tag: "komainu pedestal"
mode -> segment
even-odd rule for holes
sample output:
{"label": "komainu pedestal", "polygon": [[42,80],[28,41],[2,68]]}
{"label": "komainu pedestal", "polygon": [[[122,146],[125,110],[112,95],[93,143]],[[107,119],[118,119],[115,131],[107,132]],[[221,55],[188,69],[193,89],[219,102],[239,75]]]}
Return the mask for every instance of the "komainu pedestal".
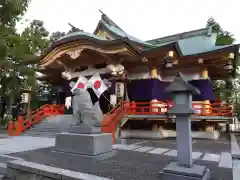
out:
{"label": "komainu pedestal", "polygon": [[109,133],[101,133],[100,128],[94,127],[89,127],[85,125],[77,125],[71,127],[68,132],[61,133],[56,135],[56,138],[54,152],[59,153],[63,154],[61,155],[65,155],[78,156],[75,158],[83,158],[83,160],[92,161],[97,161],[106,159],[115,155],[115,151],[113,151],[112,146],[112,135]]}

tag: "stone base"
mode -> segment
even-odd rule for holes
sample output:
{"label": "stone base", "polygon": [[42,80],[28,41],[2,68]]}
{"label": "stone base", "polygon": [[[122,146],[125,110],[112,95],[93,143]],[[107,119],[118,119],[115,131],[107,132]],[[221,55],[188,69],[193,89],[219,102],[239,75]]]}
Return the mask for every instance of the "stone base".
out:
{"label": "stone base", "polygon": [[112,138],[111,134],[104,133],[98,134],[84,134],[66,133],[56,134],[55,148],[52,151],[61,155],[72,156],[76,156],[84,159],[95,160],[101,160],[106,159],[115,155],[115,153],[112,148]]}
{"label": "stone base", "polygon": [[210,170],[203,166],[197,165],[193,165],[191,168],[179,166],[177,163],[178,162],[172,162],[169,164],[159,173],[160,175],[163,179],[167,177],[171,179],[182,180],[209,180],[210,178]]}
{"label": "stone base", "polygon": [[118,151],[114,150],[107,152],[96,155],[87,155],[75,153],[70,153],[62,151],[56,150],[56,149],[54,150],[53,148],[52,153],[54,153],[55,157],[63,159],[77,159],[82,162],[95,163],[95,162],[104,160],[112,157],[116,155],[118,153],[116,152]]}
{"label": "stone base", "polygon": [[68,131],[69,133],[82,134],[97,134],[101,133],[101,128],[95,127],[90,127],[82,125],[79,126],[75,125],[76,126],[71,126]]}

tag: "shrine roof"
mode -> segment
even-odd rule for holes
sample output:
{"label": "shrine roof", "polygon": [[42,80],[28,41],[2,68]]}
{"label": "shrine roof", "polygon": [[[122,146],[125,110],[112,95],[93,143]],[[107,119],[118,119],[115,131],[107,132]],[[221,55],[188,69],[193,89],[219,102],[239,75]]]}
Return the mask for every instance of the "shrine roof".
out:
{"label": "shrine roof", "polygon": [[[223,49],[229,47],[229,46],[215,46],[217,35],[216,33],[212,33],[212,27],[209,27],[195,30],[181,33],[169,36],[154,39],[146,41],[141,40],[135,37],[128,34],[107,16],[107,15],[100,11],[102,14],[101,19],[98,24],[93,34],[82,31],[72,33],[68,34],[59,40],[57,43],[63,42],[68,39],[71,39],[79,37],[89,37],[92,39],[99,40],[103,42],[107,42],[122,39],[127,42],[134,46],[137,45],[142,45],[143,49],[141,50],[144,54],[144,51],[149,52],[153,50],[157,50],[169,46],[176,48],[180,56],[186,56],[208,52],[214,51],[219,49]],[[109,39],[103,36],[96,35],[101,29],[110,33],[113,38]],[[134,47],[135,49],[138,47]],[[229,45],[234,46],[236,45]]]}
{"label": "shrine roof", "polygon": [[[100,21],[98,26],[99,26],[103,25],[106,29],[112,33],[113,33],[118,36],[122,37],[126,37],[127,38],[131,41],[132,41],[136,43],[142,44],[148,47],[152,47],[156,46],[152,44],[139,39],[135,37],[128,34],[120,28],[117,26],[107,22],[102,18]],[[95,31],[96,33],[96,30]]]}
{"label": "shrine roof", "polygon": [[83,31],[76,31],[78,32],[74,32],[67,34],[58,40],[58,42],[64,39],[71,38],[69,37],[83,36],[87,36],[95,39],[102,40],[107,40],[107,39],[101,36],[99,36]]}
{"label": "shrine roof", "polygon": [[193,54],[198,54],[204,52],[215,50],[215,46],[217,35],[211,31],[211,27],[208,28],[200,29],[192,31],[182,33],[164,37],[151,40],[147,41],[153,44],[158,47],[161,47],[168,44],[172,43],[176,43],[180,50],[183,56],[185,56]]}

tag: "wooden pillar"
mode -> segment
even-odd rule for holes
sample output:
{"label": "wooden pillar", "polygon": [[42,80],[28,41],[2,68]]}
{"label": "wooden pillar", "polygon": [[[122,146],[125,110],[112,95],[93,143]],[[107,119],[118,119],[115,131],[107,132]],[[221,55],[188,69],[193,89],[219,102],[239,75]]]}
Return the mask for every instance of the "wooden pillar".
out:
{"label": "wooden pillar", "polygon": [[[231,103],[230,99],[232,95],[231,88],[232,90],[232,79],[229,79],[225,81],[225,89],[227,89],[226,94],[226,101],[228,104]],[[227,123],[226,126],[226,132],[230,132],[230,125],[229,124],[231,123]]]}
{"label": "wooden pillar", "polygon": [[[205,109],[206,108],[210,108],[210,101],[208,100],[204,100],[203,103],[204,105],[203,106],[204,108],[204,113],[210,113],[210,109]],[[207,68],[204,68],[201,73],[202,80],[203,79],[208,79],[209,77]]]}
{"label": "wooden pillar", "polygon": [[157,72],[157,68],[156,67],[152,67],[151,70],[151,78],[157,78],[158,76]]}
{"label": "wooden pillar", "polygon": [[[203,106],[204,110],[203,108],[203,113],[211,113],[211,110],[209,109],[211,106],[210,101],[208,100],[204,100],[203,102]],[[205,123],[204,126],[205,133],[206,132],[213,132],[214,130],[214,126],[213,124],[209,124]],[[207,68],[205,68],[201,71],[201,75],[202,79],[208,79],[209,77],[208,71]]]}
{"label": "wooden pillar", "polygon": [[201,71],[201,75],[203,79],[208,79],[209,77],[207,68],[205,68]]}
{"label": "wooden pillar", "polygon": [[[152,99],[152,101],[150,102],[155,103],[150,105],[152,108],[150,108],[150,111],[154,112],[158,112],[159,111],[158,106],[158,100],[156,99]],[[151,76],[152,80],[153,78],[157,78],[158,76],[157,69],[154,65],[151,69]],[[158,127],[158,125],[157,124],[153,124],[152,129],[152,131],[157,131]],[[155,107],[157,108],[154,108]]]}

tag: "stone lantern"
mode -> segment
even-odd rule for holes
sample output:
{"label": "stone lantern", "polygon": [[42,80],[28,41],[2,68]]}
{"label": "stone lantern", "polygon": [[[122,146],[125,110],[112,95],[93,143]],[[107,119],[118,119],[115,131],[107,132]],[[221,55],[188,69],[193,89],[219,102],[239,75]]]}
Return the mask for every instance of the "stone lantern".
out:
{"label": "stone lantern", "polygon": [[191,122],[191,115],[195,112],[192,108],[192,94],[198,94],[200,93],[198,89],[191,85],[187,82],[185,78],[180,72],[175,78],[171,84],[164,90],[171,94],[173,102],[173,106],[169,112],[171,114],[176,115],[176,130],[177,134],[176,138],[177,144],[177,162],[172,162],[163,169],[160,173],[160,175],[173,177],[171,179],[177,179],[176,175],[177,176],[186,176],[186,180],[189,179],[204,179],[210,176],[209,169],[203,166],[194,165],[192,159],[192,145]]}

